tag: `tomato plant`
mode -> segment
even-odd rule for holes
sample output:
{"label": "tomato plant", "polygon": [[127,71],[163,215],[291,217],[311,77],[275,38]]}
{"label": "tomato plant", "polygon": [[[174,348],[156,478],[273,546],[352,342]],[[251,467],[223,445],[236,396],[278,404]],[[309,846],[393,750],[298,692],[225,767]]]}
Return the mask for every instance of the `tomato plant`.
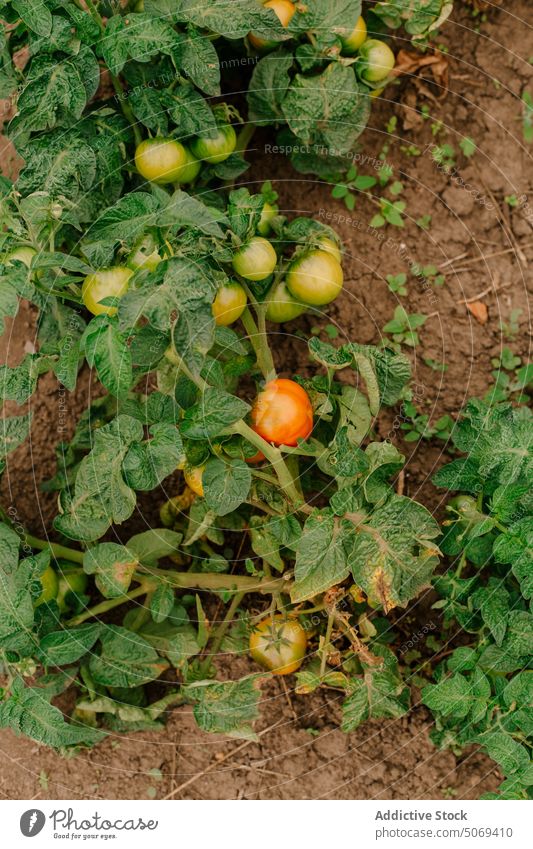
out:
{"label": "tomato plant", "polygon": [[[342,55],[341,31],[351,33],[361,14],[361,2],[295,4],[290,19],[278,14],[280,0],[263,5],[251,0],[233,5],[207,0],[167,7],[154,0],[130,10],[117,3],[3,3],[6,24],[0,80],[3,96],[14,95],[16,112],[7,129],[24,164],[16,182],[0,179],[0,326],[27,299],[38,315],[38,344],[16,366],[2,366],[1,399],[26,405],[44,374],[52,373],[67,393],[75,390],[81,368],[91,368],[101,385],[68,445],[61,445],[57,473],[45,486],[57,495],[57,513],[48,539],[32,536],[2,514],[0,529],[0,640],[5,676],[0,707],[0,723],[57,748],[95,744],[109,731],[158,728],[172,704],[189,703],[201,729],[253,738],[264,670],[231,681],[215,677],[218,650],[246,652],[257,624],[248,598],[264,598],[263,619],[284,610],[281,650],[300,621],[295,688],[302,693],[333,686],[343,699],[343,728],[351,731],[367,718],[397,717],[407,710],[409,693],[394,654],[382,638],[391,609],[406,606],[429,582],[438,561],[437,524],[423,505],[396,493],[392,482],[404,459],[390,443],[375,440],[373,425],[382,405],[395,405],[409,380],[409,362],[400,351],[348,342],[336,348],[312,337],[305,375],[286,374],[267,332],[267,321],[289,320],[307,307],[327,304],[342,291],[340,242],[332,229],[308,218],[289,220],[279,212],[271,186],[256,195],[233,184],[247,169],[243,154],[255,125],[281,124],[288,139],[334,148],[328,163],[337,171],[365,124],[372,83],[359,77],[360,55]],[[279,45],[254,65],[243,119],[228,92],[222,102],[220,45],[247,52],[253,38]],[[423,37],[448,3],[372,3],[372,14],[387,25]],[[172,497],[160,506],[161,525],[133,535],[126,524],[145,499],[163,501],[162,486],[173,488]],[[28,413],[3,419],[0,462],[29,435],[33,404]],[[67,722],[52,700],[76,681],[75,721]],[[309,103],[318,82],[325,112],[309,117]],[[325,159],[319,154],[294,163],[321,173]],[[24,678],[23,665],[31,657],[40,667],[34,681]],[[220,622],[213,608],[220,601],[228,607]],[[222,319],[231,294],[231,327]],[[151,699],[153,681],[159,681],[160,698]]]}
{"label": "tomato plant", "polygon": [[[156,190],[138,189],[120,198],[93,223],[85,237],[70,241],[70,227],[43,220],[31,268],[44,273],[38,279],[21,263],[6,266],[1,283],[17,297],[30,297],[40,312],[41,348],[4,372],[3,397],[24,403],[36,389],[40,374],[52,369],[67,390],[74,388],[83,361],[93,368],[107,394],[92,403],[47,489],[58,491],[58,512],[53,523],[57,541],[41,540],[10,526],[8,515],[0,526],[2,627],[0,641],[9,672],[0,724],[21,726],[34,738],[54,746],[93,744],[109,729],[156,727],[172,703],[190,702],[200,727],[249,737],[259,707],[261,672],[222,682],[215,677],[218,650],[250,651],[267,670],[284,674],[295,671],[298,692],[333,686],[343,695],[343,728],[352,729],[369,716],[399,716],[407,707],[409,694],[392,651],[381,641],[379,623],[394,606],[404,606],[428,582],[437,561],[437,524],[423,506],[396,494],[389,482],[404,460],[390,443],[372,441],[370,427],[382,404],[395,404],[409,378],[409,362],[400,352],[350,342],[337,348],[311,338],[307,377],[279,375],[265,322],[281,290],[289,298],[285,283],[291,264],[317,250],[334,263],[338,239],[331,229],[308,218],[273,217],[271,247],[277,259],[274,273],[260,282],[235,281],[234,256],[254,241],[269,191],[254,196],[242,188],[225,193],[224,207],[211,207],[178,189],[169,197]],[[62,681],[61,667],[79,668],[75,723],[67,723],[50,701],[36,711],[44,693],[19,676],[19,663],[33,657]],[[161,507],[161,525],[131,536],[124,528],[144,492],[161,499],[161,483],[176,489]],[[158,679],[171,668],[175,671],[159,700],[122,711],[123,693]],[[3,200],[12,218],[4,238],[11,248],[29,235],[17,195],[8,191]],[[221,293],[227,290],[241,314],[232,327],[216,322]],[[265,598],[265,620],[281,607],[268,628],[251,614],[246,600],[251,593]],[[9,418],[10,448],[26,437],[29,416]],[[223,620],[210,622],[211,592],[228,604]],[[82,309],[89,292],[104,311],[95,315]],[[140,252],[157,262],[135,261],[135,270],[119,264]],[[88,256],[116,263],[98,271],[88,268]],[[68,346],[55,328],[58,314],[69,328]],[[42,595],[50,568],[57,584]],[[384,703],[373,696],[377,687],[388,696]],[[153,389],[147,393],[144,376],[151,374]],[[308,611],[320,612],[310,628]],[[47,237],[54,227],[53,251]]]}
{"label": "tomato plant", "polygon": [[465,455],[442,467],[433,480],[439,486],[464,493],[449,500],[448,518],[444,523],[441,549],[451,560],[451,568],[434,579],[434,586],[440,597],[435,606],[442,610],[446,629],[462,629],[462,645],[445,654],[435,670],[434,681],[422,690],[422,701],[433,711],[437,724],[432,734],[435,744],[458,751],[477,743],[498,764],[505,778],[498,792],[503,799],[531,799],[531,746],[533,735],[530,713],[533,694],[533,673],[530,668],[533,651],[532,576],[533,511],[530,493],[533,462],[531,453],[533,417],[529,408],[475,401],[470,401],[451,436],[456,446]]}

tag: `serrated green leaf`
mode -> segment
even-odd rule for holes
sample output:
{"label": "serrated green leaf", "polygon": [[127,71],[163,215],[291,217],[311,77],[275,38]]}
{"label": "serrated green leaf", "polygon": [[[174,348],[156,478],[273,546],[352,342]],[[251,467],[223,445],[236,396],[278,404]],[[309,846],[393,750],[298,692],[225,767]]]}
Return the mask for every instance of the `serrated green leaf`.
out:
{"label": "serrated green leaf", "polygon": [[221,682],[213,681],[202,681],[184,686],[182,690],[184,696],[194,702],[193,713],[199,727],[204,731],[223,734],[233,737],[255,740],[257,736],[253,729],[253,723],[259,716],[258,706],[260,695],[257,676],[250,676],[236,681]]}

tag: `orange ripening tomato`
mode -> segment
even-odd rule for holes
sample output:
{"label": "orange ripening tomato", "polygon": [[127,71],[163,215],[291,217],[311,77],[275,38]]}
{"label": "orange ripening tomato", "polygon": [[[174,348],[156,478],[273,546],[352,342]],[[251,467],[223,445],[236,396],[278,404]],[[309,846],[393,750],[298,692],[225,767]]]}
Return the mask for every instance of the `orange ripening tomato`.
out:
{"label": "orange ripening tomato", "polygon": [[251,414],[253,429],[267,441],[276,445],[296,446],[299,439],[306,440],[313,430],[313,411],[309,397],[303,388],[292,380],[286,379],[275,379],[266,384],[265,388],[259,394],[253,406]]}
{"label": "orange ripening tomato", "polygon": [[[283,27],[287,27],[296,11],[295,4],[290,0],[268,0],[263,4],[265,8],[269,8],[275,13]],[[253,47],[260,51],[274,49],[281,43],[260,38],[249,32],[248,38]]]}
{"label": "orange ripening tomato", "polygon": [[245,462],[249,464],[257,464],[264,461],[266,458],[262,451],[258,450],[253,456],[245,458]]}
{"label": "orange ripening tomato", "polygon": [[251,657],[260,665],[277,675],[287,675],[297,670],[304,660],[307,646],[307,636],[305,631],[296,619],[287,619],[280,614],[273,617],[269,616],[262,620],[251,633],[249,643]]}

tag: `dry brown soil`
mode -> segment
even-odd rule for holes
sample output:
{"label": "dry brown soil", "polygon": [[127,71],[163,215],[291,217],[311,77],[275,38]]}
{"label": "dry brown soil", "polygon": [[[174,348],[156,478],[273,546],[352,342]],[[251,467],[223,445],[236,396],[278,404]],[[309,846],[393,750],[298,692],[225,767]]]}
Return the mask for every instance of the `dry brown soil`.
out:
{"label": "dry brown soil", "polygon": [[[405,187],[406,227],[367,228],[377,209],[370,198],[360,197],[350,223],[334,223],[346,243],[346,290],[325,318],[305,318],[289,327],[277,348],[280,371],[305,370],[305,344],[296,331],[330,323],[344,336],[366,343],[377,343],[399,300],[388,291],[385,275],[408,271],[408,260],[444,267],[445,285],[427,289],[411,274],[406,305],[408,311],[428,314],[413,361],[418,407],[434,419],[445,413],[456,414],[468,397],[483,395],[491,381],[491,361],[505,344],[527,361],[531,342],[527,294],[527,259],[533,258],[533,221],[527,207],[510,208],[504,197],[521,196],[532,189],[532,148],[523,139],[520,96],[531,85],[533,48],[530,0],[510,0],[479,26],[459,0],[453,17],[441,34],[449,53],[449,89],[444,91],[430,81],[405,80],[379,103],[361,140],[361,154],[378,158],[384,144],[389,145],[386,158]],[[178,798],[338,798],[364,799],[475,798],[497,786],[498,774],[492,762],[475,750],[461,756],[437,751],[429,740],[430,718],[417,704],[402,720],[369,723],[349,736],[338,731],[339,706],[335,695],[294,697],[290,680],[265,683],[260,740],[223,759],[240,744],[199,732],[187,707],[172,712],[165,733],[138,733],[109,738],[93,751],[68,759],[7,731],[0,732],[0,794],[6,798],[162,798],[173,791]],[[46,375],[32,403],[34,422],[30,441],[12,455],[0,490],[3,505],[14,506],[20,519],[35,533],[49,529],[55,500],[39,492],[38,485],[53,473],[58,429],[60,399],[55,381]],[[281,156],[267,155],[259,136],[250,181],[273,180],[286,215],[348,215],[341,201],[332,200],[330,187],[291,172]],[[405,492],[437,510],[441,498],[429,480],[443,456],[443,442],[424,441],[402,445],[407,457]],[[34,317],[24,308],[0,341],[0,359],[14,365],[34,343]],[[459,177],[451,178],[438,169],[426,147],[435,142],[454,145]],[[91,378],[84,374],[75,395],[66,399],[67,434],[91,396]],[[403,624],[406,633],[436,618],[426,597]],[[392,414],[380,421],[380,436],[403,444]],[[487,322],[479,322],[462,300],[472,298],[488,307]],[[519,308],[519,330],[510,337],[502,334],[501,326]],[[458,145],[466,135],[475,141],[478,151],[468,160]],[[424,215],[431,215],[431,227],[425,233],[414,223]],[[446,371],[433,371],[424,361],[426,357],[445,364]],[[235,676],[247,670],[242,659],[227,672]],[[388,135],[386,125],[391,112],[398,118],[396,128]],[[443,128],[435,139],[431,125],[440,120]],[[153,508],[146,504],[142,519],[149,523]],[[360,164],[361,173],[373,173],[373,163]],[[9,150],[4,149],[5,171],[10,171]],[[408,155],[413,143],[423,152],[418,156]],[[429,107],[430,119],[421,118],[420,107]],[[205,770],[210,770],[180,790],[181,785]]]}

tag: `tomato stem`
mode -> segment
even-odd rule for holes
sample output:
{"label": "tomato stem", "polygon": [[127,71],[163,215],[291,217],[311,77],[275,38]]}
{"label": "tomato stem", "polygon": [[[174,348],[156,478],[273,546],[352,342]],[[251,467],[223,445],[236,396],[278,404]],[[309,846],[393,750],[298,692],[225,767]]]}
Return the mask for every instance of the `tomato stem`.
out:
{"label": "tomato stem", "polygon": [[24,532],[20,536],[24,543],[34,549],[43,550],[49,549],[56,559],[61,558],[69,560],[76,563],[83,564],[84,552],[69,548],[59,544],[40,539]]}
{"label": "tomato stem", "polygon": [[273,467],[281,487],[290,501],[297,505],[301,505],[303,500],[295,484],[292,476],[283,458],[281,451],[270,443],[265,440],[241,419],[230,428],[231,432],[241,435],[261,451]]}
{"label": "tomato stem", "polygon": [[133,590],[124,594],[117,598],[109,599],[86,610],[82,613],[70,619],[66,623],[67,626],[71,627],[82,623],[89,619],[100,615],[142,595],[146,595],[153,587],[153,584],[143,575],[141,584]]}
{"label": "tomato stem", "polygon": [[208,666],[210,662],[210,657],[216,657],[220,649],[222,642],[238,608],[246,594],[245,590],[235,594],[229,606],[223,619],[218,625],[213,634],[213,639],[210,652],[206,659],[205,665]]}
{"label": "tomato stem", "polygon": [[[249,308],[246,308],[241,317],[242,322],[255,353],[258,365],[266,381],[268,382],[276,377],[276,372],[271,351],[267,341],[266,336],[259,328],[255,321]],[[245,286],[249,299],[253,298],[248,288]]]}
{"label": "tomato stem", "polygon": [[147,574],[165,580],[169,583],[181,589],[191,589],[196,588],[210,590],[223,590],[236,593],[245,592],[255,592],[267,595],[279,592],[282,588],[289,589],[292,582],[285,576],[274,579],[258,579],[251,576],[237,576],[233,574],[180,572],[149,567],[144,567],[142,577],[139,574],[138,580],[145,579]]}
{"label": "tomato stem", "polygon": [[235,152],[244,153],[246,150],[257,128],[253,122],[248,122],[241,130],[238,134],[236,143]]}

